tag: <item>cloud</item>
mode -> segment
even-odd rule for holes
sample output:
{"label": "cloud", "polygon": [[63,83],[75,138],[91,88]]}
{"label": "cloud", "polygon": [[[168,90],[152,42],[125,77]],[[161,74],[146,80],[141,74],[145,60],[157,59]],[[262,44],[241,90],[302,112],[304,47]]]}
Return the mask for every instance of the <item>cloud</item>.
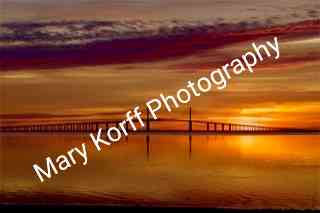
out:
{"label": "cloud", "polygon": [[2,70],[13,70],[29,68],[33,68],[38,69],[110,64],[132,63],[159,60],[189,55],[199,51],[226,45],[237,42],[260,38],[264,36],[285,35],[318,34],[320,27],[320,21],[307,21],[300,23],[272,27],[265,23],[260,23],[256,21],[251,22],[227,23],[184,21],[172,20],[174,21],[111,21],[107,22],[89,21],[68,22],[14,23],[1,24],[0,45],[0,50],[6,53],[1,55],[0,58],[3,62],[2,66]]}
{"label": "cloud", "polygon": [[190,21],[179,21],[175,20],[167,21],[141,21],[137,20],[135,21],[88,21],[66,22],[30,22],[8,23],[2,24],[0,27],[1,32],[0,39],[1,43],[9,46],[14,44],[14,42],[19,42],[25,45],[55,45],[82,44],[97,41],[107,41],[154,37],[166,37],[199,33],[220,32],[229,32],[255,28],[260,24],[256,22],[246,22],[242,21],[237,24],[219,23],[214,21],[210,22]]}

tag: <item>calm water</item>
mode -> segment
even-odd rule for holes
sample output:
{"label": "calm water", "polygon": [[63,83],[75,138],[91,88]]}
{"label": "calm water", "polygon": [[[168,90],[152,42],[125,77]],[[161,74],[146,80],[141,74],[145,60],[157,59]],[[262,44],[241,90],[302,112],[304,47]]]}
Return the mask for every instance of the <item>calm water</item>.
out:
{"label": "calm water", "polygon": [[[0,181],[1,185],[0,202],[4,203],[84,203],[108,205],[157,205],[251,208],[320,208],[320,135],[290,135],[252,136],[194,135],[190,138],[186,135],[152,135],[148,138],[144,135],[134,135],[98,152],[89,140],[88,134],[81,134],[77,135],[67,134],[6,134],[1,136],[1,160]],[[81,164],[74,166],[43,183],[36,177],[32,169],[34,163],[44,165],[44,159],[48,156],[55,157],[66,152],[75,146],[80,147],[83,142],[87,142],[88,154],[88,163],[86,167]]]}

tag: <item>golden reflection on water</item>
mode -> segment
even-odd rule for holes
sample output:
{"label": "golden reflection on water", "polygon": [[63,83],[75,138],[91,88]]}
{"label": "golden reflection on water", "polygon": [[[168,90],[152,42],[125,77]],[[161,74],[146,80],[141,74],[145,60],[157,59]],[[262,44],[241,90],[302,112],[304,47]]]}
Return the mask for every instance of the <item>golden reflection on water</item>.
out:
{"label": "golden reflection on water", "polygon": [[[115,200],[122,205],[132,202],[153,205],[170,205],[251,208],[319,208],[320,204],[319,187],[320,143],[318,135],[235,135],[231,136],[215,135],[181,135],[152,134],[148,137],[142,134],[134,135],[115,144],[110,147],[104,147],[101,152],[96,151],[87,134],[71,135],[72,134],[58,135],[35,134],[29,135],[20,134],[14,135],[2,135],[1,145],[3,166],[1,176],[4,194],[11,194],[11,202],[15,196],[27,194],[33,198],[32,202],[59,203],[80,202],[80,196],[84,196],[88,201],[93,195],[97,198],[93,203],[102,204],[114,204]],[[87,167],[81,165],[81,158],[77,158],[78,164],[48,180],[44,183],[40,183],[32,169],[32,164],[44,165],[44,159],[48,156],[54,158],[76,146],[80,147],[84,141],[89,146]],[[69,195],[79,195],[71,199],[65,199]],[[46,199],[40,197],[42,193],[48,195]],[[16,202],[25,202],[20,197]],[[49,197],[58,192],[59,196]]]}

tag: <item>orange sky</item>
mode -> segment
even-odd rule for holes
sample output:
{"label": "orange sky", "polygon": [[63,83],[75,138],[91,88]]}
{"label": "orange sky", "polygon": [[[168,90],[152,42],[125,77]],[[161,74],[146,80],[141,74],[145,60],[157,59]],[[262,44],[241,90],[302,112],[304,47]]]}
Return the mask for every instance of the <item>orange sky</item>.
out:
{"label": "orange sky", "polygon": [[[147,63],[108,65],[93,67],[82,67],[51,70],[31,70],[13,71],[1,74],[3,92],[1,110],[4,114],[34,114],[40,113],[59,114],[89,114],[115,112],[124,112],[136,105],[142,105],[151,98],[156,97],[161,93],[170,94],[175,94],[176,90],[184,86],[188,80],[195,80],[209,72],[209,68],[195,69],[208,61],[212,61],[212,70],[228,62],[224,59],[239,55],[249,45],[249,41],[216,49],[204,51],[200,54],[192,55],[178,59]],[[319,127],[320,93],[319,78],[320,60],[308,60],[308,55],[320,55],[320,38],[305,38],[297,40],[280,40],[281,56],[279,60],[268,64],[258,65],[252,74],[248,73],[232,78],[227,89],[220,91],[215,90],[198,98],[193,98],[192,103],[196,117],[213,120],[272,125]],[[186,108],[182,108],[165,116],[176,117],[186,116]],[[294,58],[299,56],[306,59],[302,62],[293,60],[289,62],[286,58]],[[191,68],[182,64],[194,64]]]}

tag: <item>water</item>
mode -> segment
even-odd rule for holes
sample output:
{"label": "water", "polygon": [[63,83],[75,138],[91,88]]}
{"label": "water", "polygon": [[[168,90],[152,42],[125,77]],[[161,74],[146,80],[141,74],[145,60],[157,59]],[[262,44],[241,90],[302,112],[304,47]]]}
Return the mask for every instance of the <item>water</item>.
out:
{"label": "water", "polygon": [[[191,136],[180,134],[153,134],[148,138],[143,134],[133,135],[110,147],[103,147],[102,151],[98,152],[90,141],[87,134],[3,134],[1,142],[1,181],[0,203],[75,204],[123,205],[170,206],[222,207],[241,208],[294,208],[298,209],[313,208],[320,209],[320,158],[319,154],[320,146],[320,135],[235,135],[231,136],[221,135],[195,135]],[[84,166],[80,164],[81,158],[77,158],[78,164],[42,183],[39,180],[32,169],[34,163],[44,165],[45,157],[50,156],[54,158],[76,146],[80,147],[83,142],[87,143],[88,149],[88,164]]]}

